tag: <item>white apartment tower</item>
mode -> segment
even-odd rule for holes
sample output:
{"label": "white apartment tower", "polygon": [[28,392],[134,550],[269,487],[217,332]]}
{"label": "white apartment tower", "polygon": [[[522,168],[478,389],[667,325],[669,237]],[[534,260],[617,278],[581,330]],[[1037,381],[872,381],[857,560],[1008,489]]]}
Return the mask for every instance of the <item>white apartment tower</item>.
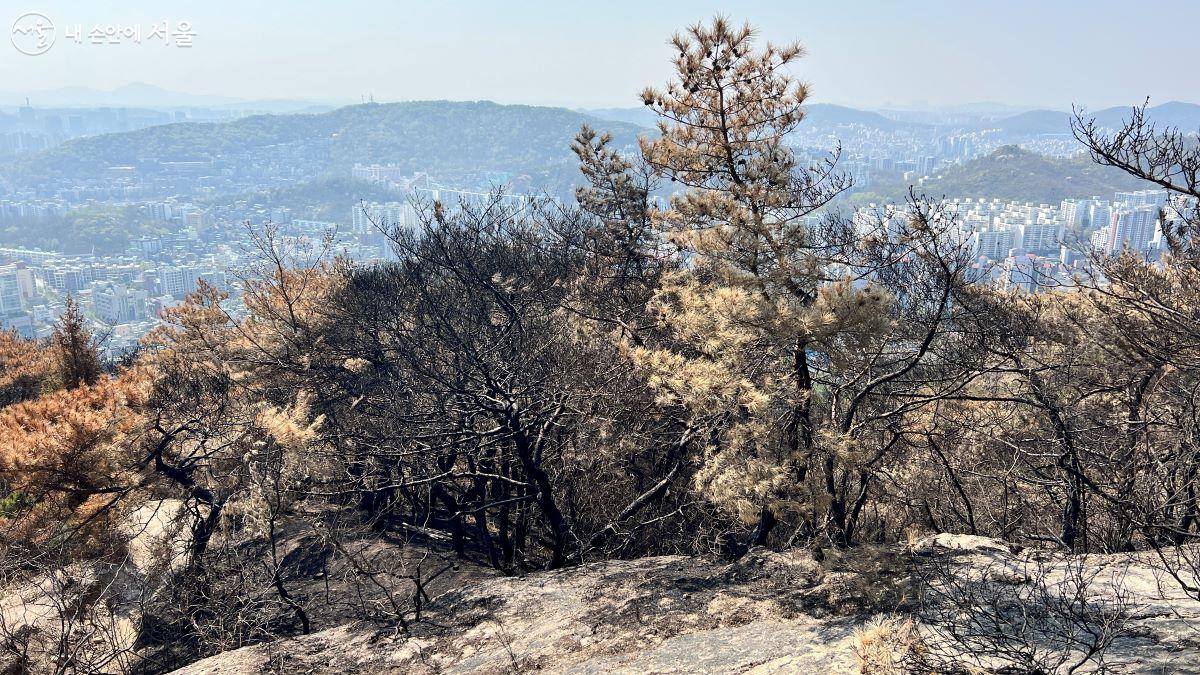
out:
{"label": "white apartment tower", "polygon": [[1117,254],[1124,248],[1139,252],[1147,250],[1156,233],[1159,210],[1158,206],[1146,205],[1130,209],[1124,208],[1116,210],[1111,215],[1105,251],[1110,254]]}

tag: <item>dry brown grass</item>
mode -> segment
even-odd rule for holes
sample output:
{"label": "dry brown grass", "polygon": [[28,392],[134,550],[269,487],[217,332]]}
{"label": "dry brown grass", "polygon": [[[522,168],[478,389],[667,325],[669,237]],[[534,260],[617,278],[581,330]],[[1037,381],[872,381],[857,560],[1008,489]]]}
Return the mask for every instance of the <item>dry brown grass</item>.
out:
{"label": "dry brown grass", "polygon": [[855,633],[855,650],[859,665],[859,672],[865,675],[893,675],[910,672],[912,664],[918,661],[924,650],[921,636],[913,620],[896,616],[880,616],[870,621]]}

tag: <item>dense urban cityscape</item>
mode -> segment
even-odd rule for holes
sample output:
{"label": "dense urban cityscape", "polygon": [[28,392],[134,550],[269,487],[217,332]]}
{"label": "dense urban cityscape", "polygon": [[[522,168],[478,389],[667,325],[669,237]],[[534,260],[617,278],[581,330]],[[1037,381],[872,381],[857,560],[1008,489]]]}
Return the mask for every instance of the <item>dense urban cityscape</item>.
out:
{"label": "dense urban cityscape", "polygon": [[[147,158],[136,165],[110,165],[97,177],[79,181],[66,176],[0,192],[0,228],[34,229],[77,212],[106,208],[118,218],[146,224],[155,234],[128,237],[124,250],[55,251],[0,241],[0,313],[4,328],[30,338],[47,338],[69,297],[75,297],[106,339],[105,350],[114,355],[130,352],[156,324],[163,310],[183,301],[202,280],[231,295],[230,308],[237,307],[237,278],[254,256],[249,237],[253,229],[272,222],[283,236],[318,242],[333,235],[336,254],[365,264],[387,258],[390,246],[379,225],[416,223],[412,201],[482,200],[507,177],[495,172],[462,189],[439,184],[432,175],[390,162],[355,163],[343,177],[350,181],[318,207],[272,204],[267,191],[307,185],[323,174],[312,145],[299,144],[263,154],[249,151],[197,158]],[[1087,271],[1090,254],[1114,255],[1127,248],[1153,258],[1163,249],[1160,219],[1186,212],[1189,205],[1162,190],[1140,189],[1101,195],[1076,195],[1053,204],[995,198],[988,195],[944,195],[983,281],[1032,292],[1070,285],[1074,277]],[[824,116],[793,139],[804,161],[819,162],[831,148],[840,147],[839,169],[853,178],[856,193],[869,190],[885,176],[918,187],[935,176],[1011,144],[1044,155],[1069,156],[1081,153],[1070,133],[1010,133],[1000,122],[976,132],[935,126],[888,128],[876,122],[843,121],[824,109]],[[178,110],[173,113],[116,109],[42,113],[26,104],[15,118],[28,129],[4,134],[8,155],[18,157],[76,137],[111,131],[126,131],[179,121],[244,116],[236,111]],[[860,218],[877,217],[885,205],[841,200],[835,207],[860,210]],[[352,189],[369,187],[390,198],[383,202],[358,199]],[[510,190],[509,199],[529,198]]]}

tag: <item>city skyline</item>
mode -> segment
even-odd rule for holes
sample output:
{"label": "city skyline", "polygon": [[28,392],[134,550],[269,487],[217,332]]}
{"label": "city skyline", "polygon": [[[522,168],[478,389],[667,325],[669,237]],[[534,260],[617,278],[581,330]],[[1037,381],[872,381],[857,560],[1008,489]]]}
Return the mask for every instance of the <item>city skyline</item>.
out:
{"label": "city skyline", "polygon": [[[0,45],[0,71],[5,71],[4,92],[17,94],[72,87],[112,90],[138,81],[189,94],[250,100],[293,99],[344,105],[362,100],[479,100],[579,108],[636,107],[639,88],[667,79],[671,52],[663,37],[679,27],[724,12],[749,20],[766,40],[799,39],[809,52],[793,72],[813,85],[812,101],[864,108],[933,108],[991,101],[1016,108],[1068,109],[1072,103],[1097,108],[1142,102],[1196,101],[1200,74],[1161,66],[1164,50],[1116,48],[1128,43],[1128,7],[1112,0],[1087,4],[1018,2],[990,5],[929,1],[903,7],[875,1],[851,8],[812,3],[754,2],[732,7],[706,2],[667,2],[648,7],[618,1],[617,11],[585,12],[541,2],[509,3],[464,2],[445,7],[418,3],[344,2],[336,16],[312,0],[279,4],[181,6],[137,0],[115,8],[74,1],[33,3],[7,9],[0,21],[8,30],[22,13],[39,12],[57,24],[57,41],[43,54],[28,57],[10,45]],[[186,22],[194,34],[190,48],[129,39],[93,44],[85,34],[92,27],[149,27],[161,21]],[[1140,4],[1137,14],[1152,29],[1156,16],[1171,14],[1176,25],[1200,16],[1200,7],[1177,0],[1156,0]]]}

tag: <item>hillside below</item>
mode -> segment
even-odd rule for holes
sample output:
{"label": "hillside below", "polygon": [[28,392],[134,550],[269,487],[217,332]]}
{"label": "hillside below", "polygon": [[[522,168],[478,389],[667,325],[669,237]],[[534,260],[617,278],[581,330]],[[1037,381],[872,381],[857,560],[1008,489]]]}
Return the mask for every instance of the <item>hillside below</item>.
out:
{"label": "hillside below", "polygon": [[[985,156],[960,165],[941,169],[916,187],[917,192],[933,197],[960,198],[994,198],[1026,202],[1057,204],[1067,198],[1085,198],[1095,195],[1111,198],[1113,191],[1147,189],[1153,186],[1116,169],[1096,164],[1084,155],[1064,159],[1048,157],[1014,146],[1004,146]],[[902,200],[913,182],[894,177],[881,179],[856,195],[855,200],[881,202]]]}
{"label": "hillside below", "polygon": [[601,119],[560,108],[497,104],[490,102],[415,101],[399,103],[354,105],[319,114],[256,115],[225,123],[180,123],[151,127],[135,131],[80,138],[14,163],[5,171],[17,185],[34,184],[47,179],[64,178],[80,181],[99,179],[111,166],[131,166],[142,172],[161,171],[164,163],[212,163],[210,170],[219,173],[223,164],[242,172],[247,167],[292,164],[325,173],[346,173],[355,163],[395,163],[404,172],[427,172],[443,180],[476,184],[494,174],[508,179],[527,175],[527,184],[540,186],[556,184],[567,171],[572,178],[578,169],[569,145],[583,123],[612,132],[618,145],[632,144],[643,128],[632,124]]}

